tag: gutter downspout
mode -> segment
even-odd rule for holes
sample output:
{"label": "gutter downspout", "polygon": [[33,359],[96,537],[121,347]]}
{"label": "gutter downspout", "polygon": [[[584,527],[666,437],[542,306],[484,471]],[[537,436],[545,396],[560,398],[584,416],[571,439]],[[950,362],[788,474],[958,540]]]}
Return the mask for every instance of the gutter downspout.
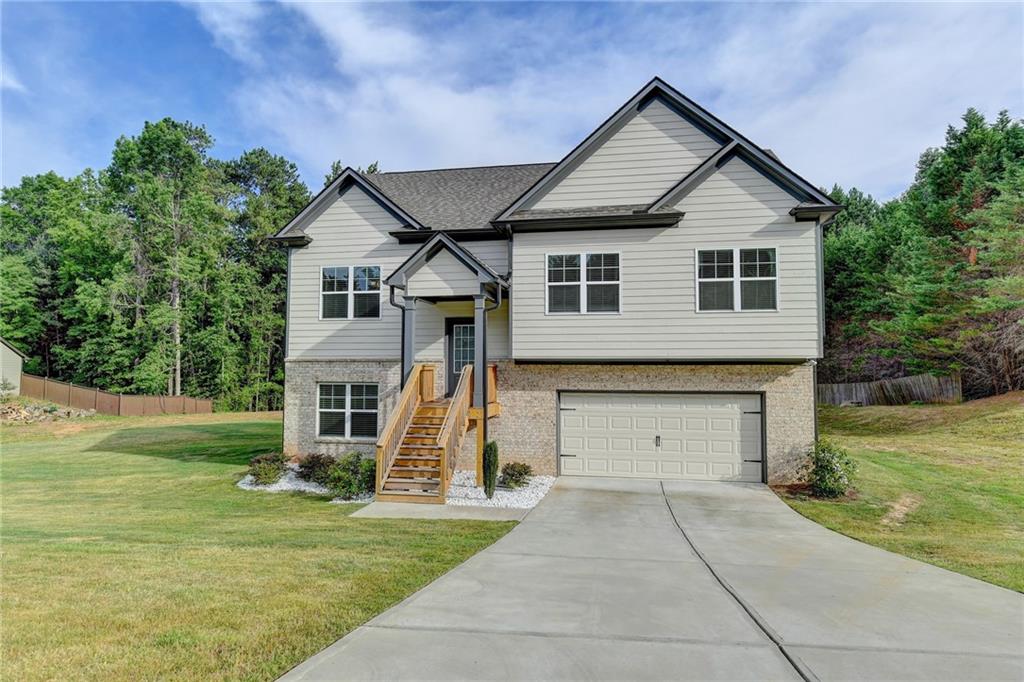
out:
{"label": "gutter downspout", "polygon": [[404,390],[406,382],[406,378],[404,368],[401,368],[402,360],[405,356],[405,340],[406,336],[405,331],[405,316],[406,307],[396,302],[395,297],[395,291],[396,287],[393,285],[389,285],[389,304],[394,307],[401,310],[401,328],[400,369],[400,390]]}
{"label": "gutter downspout", "polygon": [[[482,411],[483,417],[482,424],[484,441],[486,445],[488,434],[488,407],[489,397],[487,394],[487,376],[485,375],[483,385],[483,392]],[[485,302],[484,311],[485,320],[488,313],[498,309],[502,302],[502,286],[497,283],[496,290],[497,288],[496,302],[493,308],[488,308]],[[489,361],[486,351],[487,342],[486,335],[486,325],[485,323],[484,337],[483,342],[484,342],[485,356],[484,371],[489,373]]]}

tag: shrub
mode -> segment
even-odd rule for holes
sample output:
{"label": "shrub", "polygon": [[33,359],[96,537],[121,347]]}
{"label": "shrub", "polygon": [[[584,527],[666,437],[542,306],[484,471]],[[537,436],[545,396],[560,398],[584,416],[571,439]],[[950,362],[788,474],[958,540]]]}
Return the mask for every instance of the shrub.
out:
{"label": "shrub", "polygon": [[526,484],[533,473],[532,467],[528,464],[519,462],[508,462],[501,467],[501,474],[498,481],[500,485],[512,488],[518,488]]}
{"label": "shrub", "polygon": [[856,464],[850,457],[846,450],[826,439],[822,438],[812,448],[808,462],[805,466],[809,485],[813,494],[820,497],[833,498],[844,495],[852,485],[852,479],[856,472]]}
{"label": "shrub", "polygon": [[359,478],[359,482],[361,493],[370,493],[375,492],[376,484],[376,460],[372,458],[367,459],[365,458],[360,461]]}
{"label": "shrub", "polygon": [[314,453],[303,458],[299,464],[298,475],[301,479],[323,485],[327,484],[328,479],[331,467],[336,463],[335,457],[329,455]]}
{"label": "shrub", "polygon": [[344,499],[350,499],[362,494],[373,492],[375,488],[375,460],[364,459],[359,453],[353,452],[347,454],[334,463],[329,471],[326,485],[335,495]]}
{"label": "shrub", "polygon": [[493,497],[496,484],[498,469],[498,448],[495,441],[489,441],[484,445],[483,458],[483,468],[484,488],[486,496],[489,499]]}
{"label": "shrub", "polygon": [[248,473],[252,476],[255,482],[260,485],[270,485],[278,481],[284,473],[287,461],[283,453],[276,452],[259,455],[250,460],[249,469]]}

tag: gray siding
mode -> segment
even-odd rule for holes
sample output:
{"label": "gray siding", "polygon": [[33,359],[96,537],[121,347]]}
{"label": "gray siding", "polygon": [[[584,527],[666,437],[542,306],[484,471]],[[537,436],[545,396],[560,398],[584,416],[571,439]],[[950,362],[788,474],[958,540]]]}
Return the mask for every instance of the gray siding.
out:
{"label": "gray siding", "polygon": [[719,148],[716,142],[656,99],[642,111],[636,114],[558,182],[523,208],[555,209],[593,206],[647,203],[655,199]]}
{"label": "gray siding", "polygon": [[[799,202],[740,159],[732,159],[676,206],[686,214],[679,227],[519,234],[514,240],[512,313],[513,355],[516,359],[655,359],[678,360],[746,359],[802,359],[818,357],[819,322],[816,265],[816,228],[814,222],[796,222],[787,212]],[[779,266],[779,310],[770,312],[695,312],[695,248],[777,247]],[[621,313],[608,315],[545,315],[545,254],[585,252],[621,252]]]}
{"label": "gray siding", "polygon": [[[420,246],[413,244],[400,244],[387,233],[400,227],[397,221],[357,186],[350,189],[322,212],[305,231],[314,240],[306,247],[291,250],[288,285],[287,356],[291,359],[396,359],[400,357],[401,337],[401,312],[388,303],[388,287],[384,285],[381,295],[381,319],[319,320],[320,268],[324,266],[355,265],[380,265],[382,277],[387,277]],[[416,345],[420,359],[439,359],[443,348],[444,317],[450,313],[443,307],[420,302],[417,309]],[[506,241],[467,242],[464,247],[501,274],[508,270]],[[508,352],[507,308],[491,313],[489,328],[489,351],[492,357],[506,357]],[[463,302],[468,315],[472,315],[471,304]]]}
{"label": "gray siding", "polygon": [[20,395],[20,381],[22,372],[23,360],[20,355],[8,347],[5,343],[0,343],[0,382],[5,381],[9,382],[11,386],[10,395]]}
{"label": "gray siding", "polygon": [[406,293],[411,296],[442,297],[440,296],[473,295],[480,293],[480,285],[476,273],[470,270],[448,251],[443,251],[425,263],[408,278]]}

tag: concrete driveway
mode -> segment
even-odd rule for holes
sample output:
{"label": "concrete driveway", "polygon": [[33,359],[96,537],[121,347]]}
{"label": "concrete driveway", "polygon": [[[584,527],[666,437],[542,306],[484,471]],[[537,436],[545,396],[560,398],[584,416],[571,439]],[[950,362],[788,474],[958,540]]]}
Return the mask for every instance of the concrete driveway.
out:
{"label": "concrete driveway", "polygon": [[1024,596],[859,543],[827,530],[791,511],[763,485],[641,480],[562,478],[538,507],[506,537],[285,675],[287,680],[455,680],[820,679],[1021,680],[1024,675]]}

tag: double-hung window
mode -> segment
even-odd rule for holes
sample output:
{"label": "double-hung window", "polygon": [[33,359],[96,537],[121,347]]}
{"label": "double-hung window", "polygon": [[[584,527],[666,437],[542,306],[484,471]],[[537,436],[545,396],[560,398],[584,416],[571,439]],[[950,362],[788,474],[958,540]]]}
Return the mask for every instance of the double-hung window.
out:
{"label": "double-hung window", "polygon": [[377,438],[378,410],[378,388],[377,384],[343,383],[318,384],[317,432],[319,436],[352,439],[373,439]]}
{"label": "double-hung window", "polygon": [[548,255],[546,261],[547,313],[616,313],[620,311],[620,257],[618,253],[577,253],[569,254]]}
{"label": "double-hung window", "polygon": [[345,319],[380,318],[380,301],[381,283],[379,266],[331,266],[321,268],[321,290],[320,315],[321,319]]}
{"label": "double-hung window", "polygon": [[777,309],[777,256],[775,248],[758,248],[748,249],[727,249],[697,250],[697,311],[749,311]]}

